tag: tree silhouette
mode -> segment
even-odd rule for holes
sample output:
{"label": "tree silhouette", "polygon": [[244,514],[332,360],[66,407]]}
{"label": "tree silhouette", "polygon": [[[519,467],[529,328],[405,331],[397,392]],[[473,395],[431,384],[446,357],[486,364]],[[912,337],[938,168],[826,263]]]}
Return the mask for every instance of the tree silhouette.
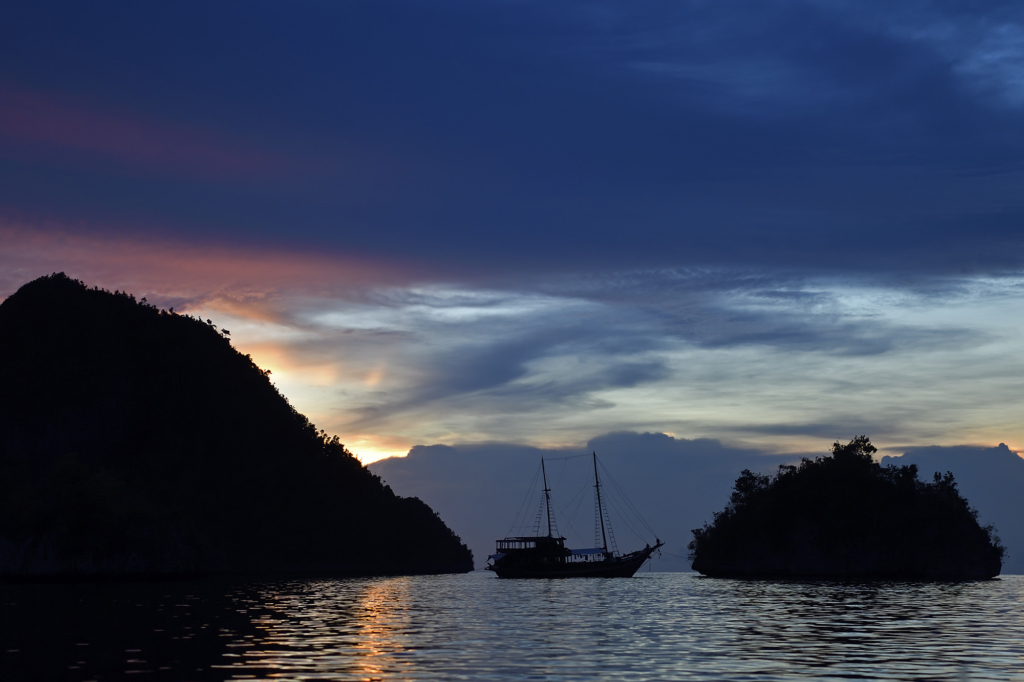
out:
{"label": "tree silhouette", "polygon": [[998,576],[1004,551],[992,527],[980,527],[976,513],[959,493],[952,472],[935,473],[932,483],[920,482],[916,465],[880,467],[871,456],[877,451],[866,436],[857,436],[847,444],[834,443],[830,456],[802,460],[798,466],[781,466],[773,477],[744,470],[736,480],[728,507],[714,515],[713,522],[693,531],[694,538],[689,547],[694,570],[713,576],[747,576],[933,579],[974,579]]}

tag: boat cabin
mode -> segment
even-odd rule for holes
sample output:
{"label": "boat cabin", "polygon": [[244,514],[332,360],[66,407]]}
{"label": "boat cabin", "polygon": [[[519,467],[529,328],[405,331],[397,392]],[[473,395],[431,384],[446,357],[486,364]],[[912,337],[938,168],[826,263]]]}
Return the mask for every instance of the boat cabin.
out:
{"label": "boat cabin", "polygon": [[511,562],[517,558],[533,560],[540,558],[547,562],[574,563],[578,562],[601,561],[612,557],[612,553],[602,548],[576,549],[569,549],[564,546],[566,538],[562,537],[540,536],[529,536],[525,537],[509,537],[496,541],[496,553],[489,558],[496,561],[508,556]]}
{"label": "boat cabin", "polygon": [[556,547],[564,549],[565,537],[535,536],[533,537],[512,537],[497,541],[496,548],[498,552],[505,552],[528,549],[548,549]]}

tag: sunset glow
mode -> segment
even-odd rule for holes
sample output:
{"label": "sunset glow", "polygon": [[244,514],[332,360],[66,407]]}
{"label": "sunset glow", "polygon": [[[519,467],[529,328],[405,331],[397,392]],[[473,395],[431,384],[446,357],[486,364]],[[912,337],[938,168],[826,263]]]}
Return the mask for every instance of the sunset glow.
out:
{"label": "sunset glow", "polygon": [[[711,12],[699,41],[679,16],[582,20],[569,42],[517,42],[491,25],[471,29],[418,7],[407,39],[376,43],[355,26],[394,27],[372,8],[305,9],[288,20],[319,36],[320,26],[334,26],[319,58],[300,52],[267,62],[253,36],[239,38],[254,63],[224,62],[221,78],[188,62],[169,67],[161,51],[132,53],[139,70],[104,82],[13,70],[0,87],[0,164],[9,170],[0,202],[0,296],[45,273],[58,272],[212,321],[259,364],[294,406],[369,461],[430,443],[507,442],[569,448],[607,431],[669,432],[773,452],[817,452],[832,440],[868,432],[886,454],[915,445],[1024,443],[1019,411],[1024,299],[1019,223],[1019,93],[1001,33],[934,33],[934,16],[888,15],[890,30],[877,34],[836,5],[815,31],[845,42],[847,25],[909,57],[905,67],[862,73],[821,46],[763,61],[731,38],[736,18]],[[883,98],[893,73],[912,73],[924,62],[943,76],[915,101]],[[488,77],[450,70],[439,44],[463,45],[468,63],[491,64]],[[35,58],[54,74],[77,73],[77,62],[46,41],[50,51]],[[350,64],[346,44],[380,72],[321,66]],[[565,16],[540,12],[533,20],[561,36]],[[937,122],[951,101],[959,102],[956,125]],[[257,90],[242,85],[256,71],[266,78]],[[878,110],[852,111],[852,101],[880,103]],[[321,81],[295,90],[296,73]],[[192,50],[219,50],[196,34]],[[770,18],[757,31],[787,33]],[[108,57],[82,56],[102,70]],[[963,139],[929,132],[956,128]],[[491,37],[464,42],[477,29]]]}
{"label": "sunset glow", "polygon": [[[274,383],[311,421],[337,435],[366,462],[404,454],[414,443],[508,441],[548,447],[573,447],[604,430],[668,431],[778,452],[813,452],[850,431],[874,433],[886,454],[917,445],[966,442],[987,445],[1024,440],[1014,401],[1017,371],[1024,371],[1017,349],[1024,328],[1020,278],[958,280],[957,295],[940,301],[896,289],[858,287],[822,280],[787,283],[790,292],[817,300],[810,312],[793,308],[788,299],[730,286],[682,313],[659,307],[678,301],[647,299],[648,314],[602,299],[606,291],[572,292],[459,288],[440,279],[402,280],[391,267],[344,256],[229,249],[8,228],[3,256],[9,293],[22,278],[62,269],[103,288],[129,290],[161,306],[209,319],[230,332],[233,344],[271,372]],[[716,337],[747,333],[732,320],[745,316],[779,325],[815,325],[814,335],[840,340],[840,353],[817,347],[815,336],[721,346]],[[495,350],[532,341],[539,332],[552,337],[508,364],[478,365]],[[665,318],[681,314],[701,320],[696,335],[678,338]],[[691,285],[732,274],[689,274]],[[644,342],[631,341],[642,328]]]}

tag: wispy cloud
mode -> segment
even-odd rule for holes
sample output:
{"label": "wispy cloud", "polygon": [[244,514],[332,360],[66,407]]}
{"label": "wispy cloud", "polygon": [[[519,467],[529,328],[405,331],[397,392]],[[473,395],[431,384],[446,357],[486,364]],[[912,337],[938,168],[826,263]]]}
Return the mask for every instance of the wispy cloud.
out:
{"label": "wispy cloud", "polygon": [[498,439],[561,446],[577,443],[597,428],[656,429],[799,450],[822,438],[844,437],[853,431],[899,437],[902,443],[972,437],[1014,439],[1012,372],[1022,364],[1016,354],[1017,323],[1003,315],[1008,306],[1024,306],[1012,296],[1021,283],[1003,280],[961,282],[959,295],[940,297],[929,291],[858,286],[850,282],[762,281],[739,274],[732,281],[721,272],[660,288],[650,276],[642,292],[627,293],[613,282],[603,290],[592,281],[561,297],[551,292],[458,290],[451,285],[417,286],[414,292],[388,286],[358,302],[318,299],[315,313],[295,316],[308,339],[284,344],[293,359],[315,366],[332,356],[349,373],[333,387],[331,423],[337,432],[378,433],[411,443]]}
{"label": "wispy cloud", "polygon": [[610,430],[664,431],[800,452],[820,441],[861,431],[907,444],[977,441],[1024,442],[1016,414],[1017,378],[1024,370],[1018,344],[1024,330],[1024,281],[1018,277],[918,279],[902,282],[706,268],[542,277],[502,284],[452,280],[446,271],[350,255],[101,238],[7,227],[0,259],[4,290],[55,269],[105,287],[130,290],[162,306],[202,315],[231,330],[234,343],[270,370],[280,389],[318,424],[340,435],[369,459],[402,452],[413,444],[500,440],[561,447],[578,444],[596,432]]}
{"label": "wispy cloud", "polygon": [[677,3],[656,7],[602,2],[603,12],[589,5],[566,11],[590,28],[589,52],[604,51],[619,55],[623,63],[639,72],[688,84],[689,95],[728,108],[733,114],[762,117],[768,109],[800,110],[831,102],[861,108],[872,105],[878,95],[893,95],[893,89],[927,74],[950,77],[974,92],[1014,106],[1024,105],[1024,83],[1022,79],[1024,15],[1015,3],[993,2],[968,4],[806,1],[781,3]]}

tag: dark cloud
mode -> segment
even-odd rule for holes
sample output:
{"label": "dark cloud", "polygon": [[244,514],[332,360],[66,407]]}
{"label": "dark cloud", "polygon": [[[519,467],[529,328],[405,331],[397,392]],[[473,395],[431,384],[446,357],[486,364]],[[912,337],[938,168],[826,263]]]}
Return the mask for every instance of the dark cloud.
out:
{"label": "dark cloud", "polygon": [[[596,452],[615,482],[606,481],[606,487],[621,489],[666,544],[667,555],[655,562],[655,570],[690,570],[683,556],[693,530],[726,505],[733,481],[744,468],[771,473],[781,464],[799,461],[800,455],[768,455],[755,450],[728,447],[713,439],[686,440],[657,433],[616,432],[595,438],[580,450],[553,450],[498,443],[449,446],[415,446],[407,457],[382,460],[369,467],[388,481],[397,494],[419,497],[431,505],[473,550],[479,568],[493,551],[495,540],[516,529],[509,527],[517,517],[529,526],[533,522],[539,500],[530,484],[542,456],[546,458],[555,507],[561,514],[558,529],[576,546],[590,546],[593,540],[592,497],[575,497],[589,481],[589,459],[563,461],[558,458]],[[977,448],[967,446],[916,448],[899,457],[884,457],[882,465],[918,463],[921,478],[929,480],[933,471],[953,471],[962,492],[979,512],[982,523],[994,523],[1009,552],[1003,573],[1024,572],[1024,504],[1019,492],[1024,488],[1024,460],[1001,445],[997,448]],[[626,512],[626,506],[616,499],[614,509],[626,518],[612,520],[619,544],[623,549],[643,544],[643,527]],[[823,441],[821,455],[825,454],[830,443]]]}
{"label": "dark cloud", "polygon": [[864,320],[852,321],[836,316],[830,319],[804,315],[763,313],[759,314],[737,314],[723,320],[716,334],[697,339],[698,343],[707,347],[731,347],[749,345],[760,345],[795,351],[819,351],[837,355],[880,355],[889,352],[912,349],[920,351],[973,347],[985,341],[985,333],[973,330],[952,328],[915,328],[881,320]]}
{"label": "dark cloud", "polygon": [[940,447],[936,446],[913,448],[900,457],[883,457],[882,465],[916,464],[919,468],[919,477],[929,481],[934,473],[952,472],[962,493],[979,513],[979,521],[983,524],[993,524],[1009,554],[1004,563],[1003,573],[1024,574],[1024,460],[1004,444],[992,448],[965,446]]}
{"label": "dark cloud", "polygon": [[876,418],[867,423],[863,417],[852,415],[848,418],[825,422],[797,423],[780,423],[737,425],[732,429],[738,433],[758,434],[768,436],[789,435],[816,436],[826,439],[843,440],[847,433],[886,435],[898,434],[900,424],[893,419]]}
{"label": "dark cloud", "polygon": [[550,459],[548,468],[555,508],[566,512],[558,529],[577,546],[593,545],[593,496],[581,501],[577,493],[590,482],[587,458],[567,461],[552,459],[596,452],[615,482],[606,481],[614,507],[623,516],[612,520],[619,546],[625,549],[653,540],[634,517],[629,516],[614,487],[621,489],[666,545],[667,553],[654,567],[663,570],[688,570],[685,545],[690,541],[690,530],[711,519],[711,514],[726,504],[732,483],[743,468],[767,471],[794,457],[765,455],[756,451],[725,447],[719,441],[678,439],[662,434],[614,433],[593,439],[581,450],[548,450],[502,443],[448,446],[416,446],[407,457],[382,460],[369,466],[389,483],[398,495],[421,497],[473,548],[478,567],[493,550],[495,540],[504,535],[518,514],[530,523],[537,506],[530,501],[529,485],[542,456]]}
{"label": "dark cloud", "polygon": [[638,309],[646,313],[645,322],[660,335],[672,336],[705,348],[760,346],[803,352],[821,352],[837,355],[877,355],[911,349],[926,350],[974,347],[991,339],[986,331],[944,322],[930,327],[903,323],[889,314],[893,306],[913,308],[941,299],[948,303],[965,297],[968,291],[956,291],[957,282],[921,281],[892,285],[894,290],[882,292],[876,283],[876,290],[861,294],[868,299],[856,306],[850,304],[865,281],[830,281],[783,273],[759,274],[747,271],[699,270],[684,272],[668,270],[616,274],[603,280],[593,277],[552,285],[550,290],[609,304]]}
{"label": "dark cloud", "polygon": [[[107,151],[146,152],[145,165],[125,168],[81,158],[81,147],[97,144],[84,133],[60,152],[61,137],[37,155],[16,129],[0,136],[0,207],[21,214],[98,225],[131,223],[193,239],[201,235],[424,259],[455,279],[481,274],[628,269],[647,266],[738,265],[760,269],[786,267],[822,273],[991,272],[1021,268],[1023,208],[1019,190],[1024,153],[1024,90],[1020,85],[1022,13],[1015,4],[752,2],[620,3],[313,3],[287,8],[270,3],[215,6],[185,2],[161,9],[115,2],[93,7],[20,4],[5,16],[0,53],[11,90],[74,103],[141,132],[142,146],[119,142]],[[251,174],[247,158],[283,160],[269,169],[302,168],[253,187],[166,176],[159,163],[218,170],[202,161],[215,152],[222,167]]]}

